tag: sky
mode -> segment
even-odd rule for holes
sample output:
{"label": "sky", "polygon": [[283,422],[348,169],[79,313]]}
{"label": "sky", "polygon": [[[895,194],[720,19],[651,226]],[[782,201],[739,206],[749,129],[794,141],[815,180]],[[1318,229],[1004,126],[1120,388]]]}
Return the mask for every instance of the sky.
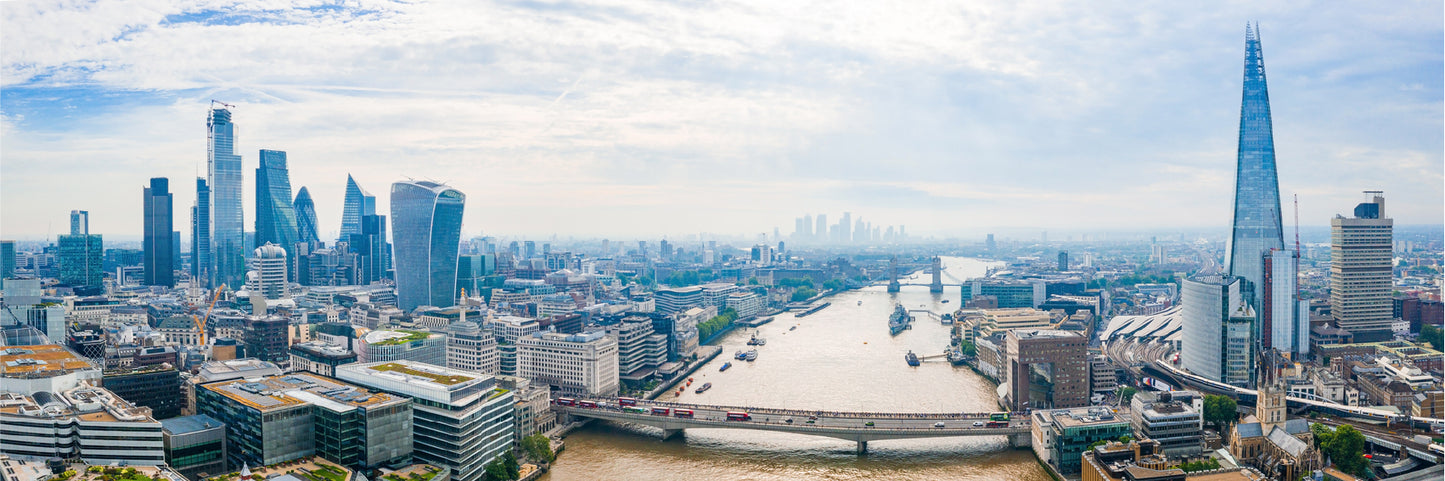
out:
{"label": "sky", "polygon": [[442,181],[467,194],[464,234],[634,238],[709,233],[792,233],[795,217],[825,212],[833,223],[847,210],[877,225],[904,224],[912,235],[980,237],[995,229],[1081,231],[1227,227],[1231,217],[1246,21],[1260,23],[1272,108],[1284,222],[1291,223],[1293,195],[1298,195],[1301,224],[1322,225],[1363,200],[1362,190],[1384,190],[1396,224],[1440,224],[1445,216],[1445,100],[1445,16],[1441,2],[957,2],[597,1],[193,1],[0,1],[0,237],[27,240],[65,233],[70,209],[90,210],[92,232],[124,237],[141,234],[142,190],[151,176],[171,178],[177,229],[188,238],[194,178],[206,172],[205,114],[213,98],[234,105],[238,152],[244,160],[247,229],[254,220],[254,181],[259,149],[287,150],[293,192],[305,185],[315,200],[323,238],[335,237],[348,173],[376,196],[385,215],[390,183],[409,178]]}

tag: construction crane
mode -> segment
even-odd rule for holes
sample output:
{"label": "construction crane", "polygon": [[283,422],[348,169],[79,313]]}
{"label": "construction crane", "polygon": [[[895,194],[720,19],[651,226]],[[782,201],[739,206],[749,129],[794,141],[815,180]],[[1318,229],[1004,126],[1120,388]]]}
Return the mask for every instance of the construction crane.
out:
{"label": "construction crane", "polygon": [[204,347],[206,339],[206,324],[213,310],[214,306],[218,299],[221,292],[227,287],[223,284],[214,290],[213,297],[209,304],[204,318],[193,315],[194,322],[199,332],[199,347]]}
{"label": "construction crane", "polygon": [[1299,273],[1299,261],[1302,254],[1299,234],[1298,197],[1297,193],[1293,195],[1294,205],[1294,216],[1295,232],[1296,250],[1294,258],[1294,270],[1296,279],[1294,279],[1295,287],[1295,301],[1302,300],[1302,293],[1300,288],[1298,279]]}
{"label": "construction crane", "polygon": [[216,104],[220,104],[228,108],[235,108],[235,105],[229,104],[218,100],[212,99],[211,102],[212,107]]}

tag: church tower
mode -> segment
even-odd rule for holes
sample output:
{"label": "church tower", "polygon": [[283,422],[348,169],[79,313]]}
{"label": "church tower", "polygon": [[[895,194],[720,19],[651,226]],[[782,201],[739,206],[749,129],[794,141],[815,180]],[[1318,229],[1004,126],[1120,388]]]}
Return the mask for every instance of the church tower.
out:
{"label": "church tower", "polygon": [[1285,361],[1276,349],[1262,350],[1259,357],[1260,363],[1258,373],[1256,409],[1255,416],[1261,424],[1264,433],[1268,433],[1274,426],[1283,424],[1286,419],[1286,391],[1281,370],[1281,363]]}

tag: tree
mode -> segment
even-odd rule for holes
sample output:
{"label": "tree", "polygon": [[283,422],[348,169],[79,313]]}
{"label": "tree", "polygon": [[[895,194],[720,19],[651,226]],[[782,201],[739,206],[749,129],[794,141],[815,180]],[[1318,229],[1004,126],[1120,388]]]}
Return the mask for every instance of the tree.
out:
{"label": "tree", "polygon": [[1445,331],[1432,325],[1423,325],[1421,330],[1420,339],[1425,342],[1429,343],[1435,350],[1442,350],[1445,346]]}
{"label": "tree", "polygon": [[811,288],[805,287],[795,289],[791,296],[791,302],[802,302],[817,295],[817,291]]}
{"label": "tree", "polygon": [[502,463],[505,469],[509,479],[518,479],[520,475],[520,466],[518,461],[510,449],[503,454]]}
{"label": "tree", "polygon": [[496,459],[484,466],[484,480],[489,481],[506,481],[516,478],[509,477],[509,474],[501,459]]}
{"label": "tree", "polygon": [[1342,471],[1361,477],[1365,476],[1369,466],[1368,460],[1364,457],[1364,437],[1359,431],[1348,425],[1342,425],[1334,429],[1334,431],[1322,445],[1321,451]]}
{"label": "tree", "polygon": [[551,449],[550,444],[550,440],[544,435],[539,433],[523,438],[521,445],[530,458],[537,461],[549,463],[554,460],[554,454]]}
{"label": "tree", "polygon": [[961,347],[960,349],[961,353],[967,356],[974,356],[978,353],[976,347],[972,342],[966,341],[962,341]]}
{"label": "tree", "polygon": [[830,279],[823,284],[823,288],[831,290],[839,290],[844,289],[845,285],[843,281],[839,279]]}
{"label": "tree", "polygon": [[1118,388],[1117,392],[1121,405],[1127,405],[1131,402],[1132,398],[1138,391],[1136,388],[1129,386],[1122,386]]}
{"label": "tree", "polygon": [[1234,399],[1226,396],[1218,395],[1206,395],[1204,405],[1204,415],[1205,421],[1214,424],[1217,430],[1222,431],[1237,420],[1237,404]]}

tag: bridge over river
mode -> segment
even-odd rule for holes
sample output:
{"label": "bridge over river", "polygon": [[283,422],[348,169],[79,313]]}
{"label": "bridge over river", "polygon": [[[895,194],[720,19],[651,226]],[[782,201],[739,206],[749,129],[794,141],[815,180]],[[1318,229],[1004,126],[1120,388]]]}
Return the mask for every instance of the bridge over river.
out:
{"label": "bridge over river", "polygon": [[[858,454],[866,454],[868,441],[963,436],[1005,436],[1012,447],[1023,448],[1031,445],[1030,423],[1027,416],[1016,412],[1006,426],[989,427],[989,413],[897,413],[841,412],[689,404],[639,400],[636,407],[648,409],[649,413],[627,412],[613,399],[590,399],[597,407],[553,405],[555,411],[569,416],[639,424],[663,429],[665,440],[688,428],[752,429],[820,436],[856,441]],[[745,421],[727,421],[729,411],[748,413],[750,419]],[[679,409],[692,411],[691,417],[680,417],[675,413]],[[667,415],[650,413],[655,407],[668,409]]]}

